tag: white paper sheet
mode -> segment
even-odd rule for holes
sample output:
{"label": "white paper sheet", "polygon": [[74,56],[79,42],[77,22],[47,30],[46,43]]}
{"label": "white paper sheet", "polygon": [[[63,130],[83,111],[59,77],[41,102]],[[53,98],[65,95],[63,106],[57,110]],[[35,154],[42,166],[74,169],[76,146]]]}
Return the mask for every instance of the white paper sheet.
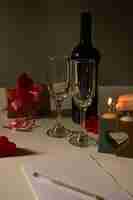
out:
{"label": "white paper sheet", "polygon": [[[114,182],[110,176],[104,172],[104,170],[97,165],[95,161],[90,158],[89,160],[88,160],[84,158],[74,158],[74,159],[70,161],[69,158],[53,158],[45,156],[40,160],[35,160],[31,162],[26,162],[23,167],[22,165],[22,170],[26,178],[30,184],[31,188],[34,193],[37,200],[61,200],[59,199],[67,200],[71,200],[86,199],[86,197],[84,199],[84,196],[77,193],[68,191],[53,184],[49,184],[44,181],[37,180],[37,178],[33,177],[33,173],[36,171],[44,175],[47,175],[52,178],[63,181],[65,183],[72,185],[89,192],[98,194],[99,195],[105,197],[107,197],[113,193],[116,193],[120,191],[120,189],[118,185],[114,183]],[[89,200],[90,199],[90,200],[93,198],[87,198]]]}
{"label": "white paper sheet", "polygon": [[116,179],[118,183],[120,183],[122,189],[129,192],[133,197],[133,159],[130,159],[121,157],[113,156],[109,156],[106,154],[104,154],[104,156],[100,153],[96,153],[92,155],[91,156],[96,159],[105,171],[110,174]]}
{"label": "white paper sheet", "polygon": [[108,196],[107,200],[131,200],[132,199],[128,194],[127,192],[121,191],[120,192],[112,193],[112,194]]}

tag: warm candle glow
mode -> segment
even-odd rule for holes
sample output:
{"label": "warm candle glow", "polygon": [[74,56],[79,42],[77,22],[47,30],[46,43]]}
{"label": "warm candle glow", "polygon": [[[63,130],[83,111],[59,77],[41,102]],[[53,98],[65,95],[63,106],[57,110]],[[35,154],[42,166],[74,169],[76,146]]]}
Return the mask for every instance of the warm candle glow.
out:
{"label": "warm candle glow", "polygon": [[109,97],[107,103],[108,107],[108,111],[102,115],[102,118],[107,119],[116,119],[117,115],[114,111],[114,105],[113,98],[111,97]]}
{"label": "warm candle glow", "polygon": [[107,102],[108,106],[112,106],[111,105],[113,101],[113,100],[110,96],[108,99],[108,104]]}

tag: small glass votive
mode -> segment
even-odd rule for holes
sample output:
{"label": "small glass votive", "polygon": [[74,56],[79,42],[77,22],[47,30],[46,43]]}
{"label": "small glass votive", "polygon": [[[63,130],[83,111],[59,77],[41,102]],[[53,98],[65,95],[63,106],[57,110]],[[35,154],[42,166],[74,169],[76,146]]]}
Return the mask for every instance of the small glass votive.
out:
{"label": "small glass votive", "polygon": [[125,132],[128,136],[128,140],[127,141],[119,151],[117,151],[117,155],[119,156],[130,157],[128,158],[133,158],[133,118],[130,114],[126,112],[126,114],[124,111],[124,115],[120,118],[119,125],[120,132],[121,131]]}

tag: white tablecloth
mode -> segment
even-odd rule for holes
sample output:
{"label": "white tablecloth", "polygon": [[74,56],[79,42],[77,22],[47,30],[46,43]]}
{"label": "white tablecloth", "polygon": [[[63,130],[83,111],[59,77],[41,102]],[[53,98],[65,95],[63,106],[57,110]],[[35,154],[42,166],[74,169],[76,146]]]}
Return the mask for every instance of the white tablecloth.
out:
{"label": "white tablecloth", "polygon": [[[34,129],[32,133],[20,132],[12,132],[6,129],[0,128],[0,135],[5,135],[12,141],[16,143],[19,148],[24,148],[34,152],[36,154],[21,156],[4,158],[0,158],[0,198],[3,200],[30,200],[34,199],[34,197],[21,170],[21,168],[25,161],[33,161],[33,159],[37,159],[43,156],[45,160],[45,156],[50,157],[54,156],[54,157],[58,156],[69,157],[69,163],[75,157],[83,158],[88,159],[90,153],[99,159],[99,161],[102,161],[103,165],[108,166],[108,169],[117,176],[116,172],[119,171],[118,176],[119,179],[121,173],[121,177],[122,184],[126,184],[124,186],[128,187],[133,194],[133,181],[132,172],[133,160],[123,158],[119,159],[112,155],[106,154],[101,154],[96,152],[96,147],[80,148],[70,145],[65,139],[61,139],[51,138],[46,135],[45,131],[47,127],[51,126],[53,122],[52,120],[45,119],[40,121],[41,127]],[[76,127],[69,118],[65,118],[64,121],[65,126],[69,128]],[[121,160],[121,165],[116,161]],[[89,170],[88,167],[86,173]]]}

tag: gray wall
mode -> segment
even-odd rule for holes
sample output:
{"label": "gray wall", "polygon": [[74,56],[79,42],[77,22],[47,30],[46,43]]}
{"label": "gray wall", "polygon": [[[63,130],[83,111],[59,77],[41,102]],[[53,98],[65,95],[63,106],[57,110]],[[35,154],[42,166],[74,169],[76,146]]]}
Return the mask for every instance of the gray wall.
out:
{"label": "gray wall", "polygon": [[133,50],[132,52],[133,44],[133,34],[132,21],[133,21],[131,1],[127,0],[125,5],[125,1],[120,2],[115,0],[102,0],[100,1],[96,0],[88,1],[71,0],[31,0],[33,1],[25,0],[5,0],[0,2],[0,86],[14,86],[16,78],[19,73],[25,71],[29,72],[36,81],[45,82],[45,72],[47,69],[46,57],[49,55],[62,55],[70,53],[71,49],[79,39],[79,15],[80,7],[89,7],[95,17],[94,20],[95,25],[93,38],[95,46],[101,51],[102,57],[99,69],[99,81],[100,85],[131,85],[133,82],[133,62],[132,58]]}

